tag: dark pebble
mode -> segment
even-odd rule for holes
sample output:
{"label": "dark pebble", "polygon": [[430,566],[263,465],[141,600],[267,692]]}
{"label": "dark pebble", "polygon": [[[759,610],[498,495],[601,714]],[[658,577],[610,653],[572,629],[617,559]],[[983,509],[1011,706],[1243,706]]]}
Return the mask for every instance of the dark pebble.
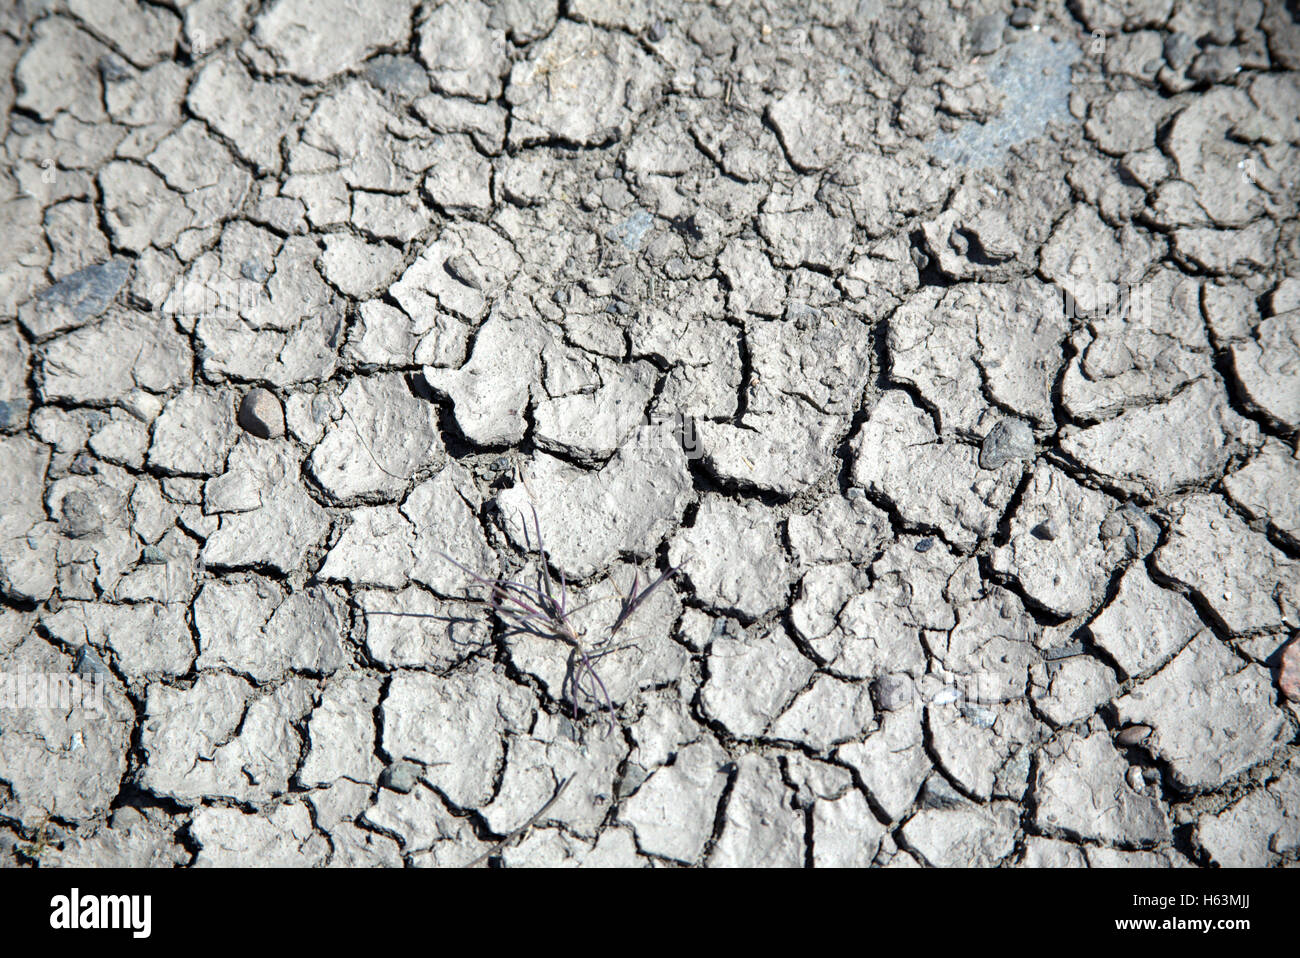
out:
{"label": "dark pebble", "polygon": [[1123,746],[1131,746],[1140,744],[1150,736],[1153,729],[1149,726],[1137,724],[1128,726],[1119,732],[1116,737],[1116,742]]}
{"label": "dark pebble", "polygon": [[78,650],[73,669],[78,673],[87,676],[100,675],[106,677],[111,677],[111,673],[97,652],[87,645],[83,645]]}

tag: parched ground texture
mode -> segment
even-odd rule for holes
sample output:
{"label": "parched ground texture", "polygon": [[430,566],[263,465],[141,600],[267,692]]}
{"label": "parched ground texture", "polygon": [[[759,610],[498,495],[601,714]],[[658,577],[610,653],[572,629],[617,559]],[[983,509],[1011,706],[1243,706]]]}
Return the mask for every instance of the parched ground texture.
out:
{"label": "parched ground texture", "polygon": [[[102,683],[102,703],[0,708],[0,856],[7,865],[464,865],[481,857],[522,865],[1294,865],[1300,862],[1300,459],[1300,12],[1292,0],[1147,0],[698,3],[651,0],[157,0],[19,0],[0,7],[0,669],[7,679],[54,674]],[[566,694],[566,647],[508,631],[470,598],[483,592],[440,552],[489,577],[528,567],[532,511],[578,602],[680,565],[597,663],[615,710]],[[607,601],[583,613],[593,636],[617,610]]]}

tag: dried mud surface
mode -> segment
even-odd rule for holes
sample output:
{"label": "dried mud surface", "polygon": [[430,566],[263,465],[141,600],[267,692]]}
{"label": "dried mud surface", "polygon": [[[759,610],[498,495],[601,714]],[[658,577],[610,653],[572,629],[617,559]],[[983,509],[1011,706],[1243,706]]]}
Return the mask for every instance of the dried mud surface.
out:
{"label": "dried mud surface", "polygon": [[[0,860],[6,865],[582,866],[1294,866],[1300,853],[1300,458],[1300,12],[1291,0],[999,2],[690,3],[655,0],[266,0],[19,0],[0,9],[0,668]],[[614,712],[568,692],[565,646],[508,631],[470,598],[483,591],[441,553],[486,576],[529,572],[534,508],[554,571],[591,607],[574,620],[593,637],[612,622],[614,592],[678,565],[598,663]],[[94,707],[12,700],[19,679],[55,674],[103,691]]]}

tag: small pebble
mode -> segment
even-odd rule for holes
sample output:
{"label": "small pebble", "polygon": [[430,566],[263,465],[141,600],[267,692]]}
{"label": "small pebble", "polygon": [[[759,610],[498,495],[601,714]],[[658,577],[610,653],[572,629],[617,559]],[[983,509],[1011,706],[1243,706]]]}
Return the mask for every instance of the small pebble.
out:
{"label": "small pebble", "polygon": [[1035,448],[1034,436],[1028,424],[1018,418],[1008,417],[998,421],[986,435],[981,445],[979,465],[982,469],[994,470],[1009,462],[1032,458]]}
{"label": "small pebble", "polygon": [[1158,525],[1144,512],[1132,503],[1126,503],[1109,514],[1100,526],[1099,532],[1102,539],[1107,540],[1123,537],[1127,551],[1132,555],[1140,555],[1150,551],[1154,546],[1160,531]]}
{"label": "small pebble", "polygon": [[977,55],[989,55],[996,51],[1002,44],[1002,36],[1006,21],[1001,14],[986,14],[975,19],[970,34],[970,40],[972,52]]}
{"label": "small pebble", "polygon": [[380,776],[380,784],[388,789],[404,794],[409,793],[415,787],[419,780],[421,772],[420,767],[410,762],[401,761],[388,766]]}
{"label": "small pebble", "polygon": [[463,253],[455,253],[448,257],[445,262],[446,269],[460,282],[467,287],[481,291],[483,287],[483,282],[472,260]]}
{"label": "small pebble", "polygon": [[896,711],[905,707],[915,698],[915,688],[912,679],[905,674],[889,674],[877,678],[872,684],[876,705],[883,711]]}
{"label": "small pebble", "polygon": [[64,497],[61,506],[62,517],[61,530],[66,537],[73,538],[81,538],[99,533],[103,527],[103,516],[98,504],[89,494],[79,491],[71,491]]}
{"label": "small pebble", "polygon": [[1022,29],[1028,26],[1032,22],[1033,12],[1029,7],[1016,7],[1012,12],[1010,18],[1010,22],[1012,26],[1018,29]]}
{"label": "small pebble", "polygon": [[1278,677],[1278,685],[1284,697],[1294,702],[1300,701],[1300,639],[1293,638],[1282,650],[1279,660]]}
{"label": "small pebble", "polygon": [[160,548],[149,544],[142,549],[140,561],[144,564],[151,565],[165,565],[167,562],[167,558]]}
{"label": "small pebble", "polygon": [[657,43],[661,41],[666,37],[667,29],[665,24],[661,21],[655,21],[650,27],[648,31],[648,39],[653,43]]}
{"label": "small pebble", "polygon": [[1142,769],[1136,766],[1131,766],[1126,774],[1127,781],[1130,787],[1136,792],[1140,793],[1144,791],[1146,785]]}
{"label": "small pebble", "polygon": [[86,676],[100,675],[110,678],[112,674],[96,651],[87,645],[82,645],[78,650],[73,669],[79,674]]}
{"label": "small pebble", "polygon": [[255,388],[247,393],[241,403],[238,415],[239,424],[248,433],[262,439],[279,439],[285,435],[285,423],[283,409],[279,400],[273,393],[263,388]]}
{"label": "small pebble", "polygon": [[616,782],[616,793],[619,798],[624,798],[636,791],[649,776],[645,769],[633,762],[629,762],[623,774]]}
{"label": "small pebble", "polygon": [[1146,740],[1153,730],[1150,726],[1137,724],[1128,726],[1119,732],[1115,741],[1122,746],[1131,746],[1139,744]]}
{"label": "small pebble", "polygon": [[918,541],[913,549],[918,553],[924,553],[929,551],[934,545],[934,540],[929,536]]}

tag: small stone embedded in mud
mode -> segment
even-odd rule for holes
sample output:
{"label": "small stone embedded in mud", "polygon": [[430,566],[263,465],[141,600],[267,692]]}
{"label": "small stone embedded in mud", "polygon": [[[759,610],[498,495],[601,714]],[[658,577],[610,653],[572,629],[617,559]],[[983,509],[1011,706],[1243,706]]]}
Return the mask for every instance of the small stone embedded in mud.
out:
{"label": "small stone embedded in mud", "polygon": [[1127,726],[1116,735],[1116,742],[1120,745],[1128,747],[1140,744],[1148,738],[1152,731],[1150,726],[1138,724]]}
{"label": "small stone embedded in mud", "polygon": [[421,768],[413,762],[399,761],[385,768],[380,777],[380,784],[384,787],[393,791],[404,794],[410,793],[418,783],[421,775]]}
{"label": "small stone embedded in mud", "polygon": [[111,677],[112,674],[103,661],[100,655],[91,647],[83,644],[78,650],[74,664],[74,670],[80,675]]}
{"label": "small stone embedded in mud", "polygon": [[1128,528],[1121,511],[1117,510],[1108,515],[1103,521],[1099,528],[1099,533],[1103,539],[1112,539],[1122,536]]}
{"label": "small stone embedded in mud", "polygon": [[1049,520],[1036,524],[1031,530],[1031,534],[1036,538],[1042,541],[1054,541],[1057,537],[1057,533],[1054,524]]}
{"label": "small stone embedded in mud", "polygon": [[974,54],[983,56],[994,53],[1002,44],[1002,35],[1006,22],[1005,18],[1000,14],[987,14],[976,18],[970,32],[970,39],[971,49]]}
{"label": "small stone embedded in mud", "polygon": [[1294,702],[1300,702],[1300,638],[1290,640],[1283,649],[1279,659],[1278,680],[1279,689],[1286,698]]}
{"label": "small stone embedded in mud", "polygon": [[883,711],[891,712],[903,709],[917,698],[915,685],[911,677],[902,672],[881,676],[871,685],[877,706]]}
{"label": "small stone embedded in mud", "polygon": [[996,470],[1006,463],[1021,460],[1027,460],[1033,457],[1035,449],[1034,435],[1028,423],[1020,419],[1008,417],[998,421],[986,435],[981,445],[979,464],[982,469]]}
{"label": "small stone embedded in mud", "polygon": [[23,310],[20,319],[35,336],[42,337],[54,332],[87,323],[104,313],[126,283],[130,270],[130,260],[115,258],[106,262],[88,266],[65,277],[39,294],[31,304]]}
{"label": "small stone embedded in mud", "polygon": [[278,398],[268,390],[263,388],[255,388],[247,393],[241,402],[238,419],[240,425],[247,433],[262,439],[281,439],[285,433],[285,423],[283,409]]}
{"label": "small stone embedded in mud", "polygon": [[1145,555],[1153,549],[1159,537],[1160,527],[1140,508],[1131,502],[1125,504],[1108,514],[1099,527],[1100,537],[1104,540],[1123,538],[1127,551],[1132,555]]}
{"label": "small stone embedded in mud", "polygon": [[73,538],[86,538],[102,531],[104,519],[99,503],[90,494],[75,490],[64,495],[61,508],[62,515],[61,530],[66,537]]}

